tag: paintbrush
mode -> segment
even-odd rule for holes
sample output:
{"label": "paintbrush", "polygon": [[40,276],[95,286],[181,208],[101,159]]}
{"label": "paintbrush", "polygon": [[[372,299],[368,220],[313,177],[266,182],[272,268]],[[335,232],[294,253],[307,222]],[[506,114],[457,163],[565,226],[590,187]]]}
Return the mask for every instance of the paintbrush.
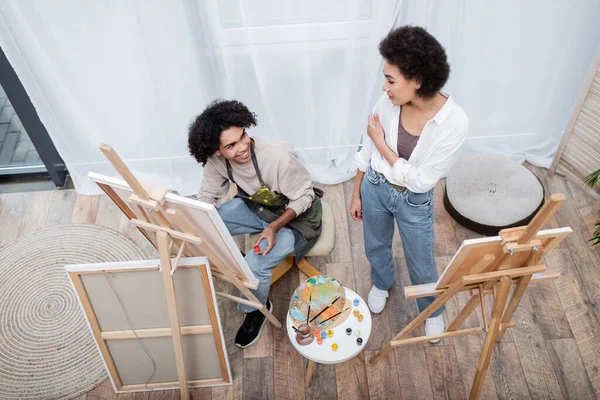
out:
{"label": "paintbrush", "polygon": [[318,325],[322,324],[327,321],[331,319],[348,310],[349,308],[349,307],[345,309],[344,310],[339,312],[328,318],[320,322],[319,323]]}
{"label": "paintbrush", "polygon": [[311,304],[312,296],[312,292],[309,290],[310,295],[309,298],[308,310],[307,315],[306,321],[307,325],[309,323],[310,313]]}
{"label": "paintbrush", "polygon": [[325,311],[335,304],[335,303],[340,297],[339,295],[334,301],[320,312],[309,321],[311,322],[318,317]]}

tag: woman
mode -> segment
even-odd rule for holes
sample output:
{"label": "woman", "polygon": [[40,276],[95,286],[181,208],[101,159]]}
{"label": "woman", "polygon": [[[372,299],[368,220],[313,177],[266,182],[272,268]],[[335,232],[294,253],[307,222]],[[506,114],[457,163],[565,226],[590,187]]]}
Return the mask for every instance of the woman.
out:
{"label": "woman", "polygon": [[[367,302],[373,314],[384,310],[389,290],[395,282],[395,270],[391,248],[395,220],[398,226],[412,285],[436,282],[438,278],[433,255],[434,242],[433,221],[433,188],[448,171],[467,135],[468,120],[464,111],[450,97],[440,91],[447,81],[450,71],[444,47],[422,27],[404,26],[390,32],[378,47],[385,61],[383,72],[385,76],[384,92],[368,119],[367,135],[363,138],[363,148],[355,155],[358,168],[350,210],[352,219],[363,222],[366,255],[371,265],[372,287]],[[444,333],[443,309],[439,309],[426,322],[426,335]],[[417,298],[418,307],[421,312],[434,301],[435,297]]]}

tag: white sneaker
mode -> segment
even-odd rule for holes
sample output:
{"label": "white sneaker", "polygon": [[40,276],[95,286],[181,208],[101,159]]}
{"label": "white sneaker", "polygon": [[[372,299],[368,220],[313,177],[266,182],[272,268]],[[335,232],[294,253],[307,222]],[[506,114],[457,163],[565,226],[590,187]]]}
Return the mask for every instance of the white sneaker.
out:
{"label": "white sneaker", "polygon": [[371,312],[377,314],[382,312],[386,304],[387,299],[389,295],[387,290],[382,290],[378,289],[375,285],[373,285],[368,296],[368,305]]}
{"label": "white sneaker", "polygon": [[[445,332],[445,325],[442,313],[439,316],[426,319],[425,328],[425,332],[426,336],[437,335]],[[430,340],[429,342],[434,344],[440,342],[440,338],[435,340]]]}

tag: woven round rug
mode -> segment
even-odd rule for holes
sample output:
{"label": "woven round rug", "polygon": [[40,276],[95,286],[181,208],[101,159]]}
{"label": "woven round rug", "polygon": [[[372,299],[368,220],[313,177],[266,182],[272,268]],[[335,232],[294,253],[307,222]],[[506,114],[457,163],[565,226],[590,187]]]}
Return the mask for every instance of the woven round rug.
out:
{"label": "woven round rug", "polygon": [[98,226],[81,224],[52,227],[35,232],[12,243],[0,250],[0,399],[67,399],[76,397],[89,391],[106,379],[105,368],[64,266],[71,264],[140,260],[146,258],[141,250],[129,239],[117,232]]}

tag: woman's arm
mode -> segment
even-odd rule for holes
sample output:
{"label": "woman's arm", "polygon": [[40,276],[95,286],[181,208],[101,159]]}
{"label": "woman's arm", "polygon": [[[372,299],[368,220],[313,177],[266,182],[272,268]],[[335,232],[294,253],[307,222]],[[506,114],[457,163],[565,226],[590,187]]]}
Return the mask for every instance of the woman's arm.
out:
{"label": "woman's arm", "polygon": [[390,165],[391,167],[401,158],[390,148],[385,139],[385,132],[380,122],[379,117],[377,113],[369,116],[368,121],[367,134],[374,144],[377,150]]}
{"label": "woman's arm", "polygon": [[350,208],[349,207],[350,214],[353,219],[354,220],[359,222],[362,221],[362,203],[360,195],[360,186],[365,173],[358,168],[355,181],[352,197]]}

